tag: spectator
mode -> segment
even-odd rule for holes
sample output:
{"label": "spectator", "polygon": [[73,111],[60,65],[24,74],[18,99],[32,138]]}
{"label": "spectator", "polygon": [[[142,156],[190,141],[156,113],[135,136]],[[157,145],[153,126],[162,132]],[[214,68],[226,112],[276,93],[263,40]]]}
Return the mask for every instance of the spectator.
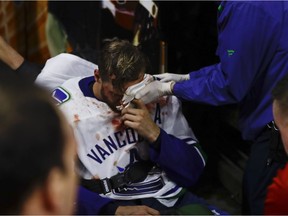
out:
{"label": "spectator", "polygon": [[73,51],[78,51],[88,49],[100,49],[97,46],[97,41],[99,41],[99,34],[101,5],[101,1],[84,1],[80,2],[74,1],[48,1],[48,18],[46,24],[46,32],[48,45],[50,53],[52,57],[61,53],[66,52],[67,48],[67,42],[69,41]]}
{"label": "spectator", "polygon": [[2,66],[3,68],[1,72],[8,71],[13,71],[26,79],[33,81],[36,79],[37,75],[41,72],[42,66],[34,63],[32,63],[24,59],[22,55],[21,55],[12,47],[4,40],[2,36],[0,36],[0,62],[1,64],[1,60],[6,66],[6,67]]}
{"label": "spectator", "polygon": [[[271,129],[275,133],[279,134],[279,140],[281,135],[282,142],[280,147],[285,149],[286,155],[288,154],[288,133],[287,135],[288,119],[287,111],[288,109],[288,76],[286,75],[276,86],[273,90],[272,93],[274,101],[273,102],[273,114],[275,122],[275,125],[272,125]],[[287,197],[288,199],[288,163],[286,163],[286,166],[282,169],[278,171],[277,176],[273,179],[273,183],[269,186],[265,203],[265,215],[288,215]]]}
{"label": "spectator", "polygon": [[[120,7],[122,12],[127,7],[138,3],[136,2],[114,1],[106,0],[104,1],[48,1],[48,15],[46,25],[46,35],[49,51],[52,57],[64,52],[71,51],[74,53],[87,59],[95,50],[99,50],[102,39],[116,36],[121,38],[130,39],[132,38],[132,32],[121,27],[116,23],[118,15],[115,19],[112,14],[104,5],[108,4],[114,6],[114,12],[116,7]],[[88,60],[93,62],[92,57]],[[124,21],[126,17],[124,12]]]}
{"label": "spectator", "polygon": [[[61,84],[66,80],[72,77],[79,76],[87,75],[93,73],[89,71],[89,67],[95,69],[94,64],[88,61],[97,61],[98,51],[92,50],[85,52],[80,53],[74,52],[74,54],[67,54],[65,53],[61,54],[62,61],[56,65],[55,64],[55,69],[58,68],[58,74],[52,71],[50,72],[57,76],[57,81],[52,84],[47,76],[47,73],[41,73],[42,69],[44,65],[34,63],[27,60],[12,47],[0,36],[0,63],[2,62],[5,64],[0,65],[1,72],[14,73],[34,83],[37,77],[37,81],[46,88],[52,90],[56,87]],[[50,58],[46,64],[53,64],[54,66],[53,58]],[[69,62],[70,68],[65,67],[65,65],[62,66],[63,62]],[[59,73],[59,68],[63,69],[63,73]],[[54,87],[47,87],[52,85]],[[83,73],[80,71],[86,71]],[[54,75],[48,75],[51,77]]]}

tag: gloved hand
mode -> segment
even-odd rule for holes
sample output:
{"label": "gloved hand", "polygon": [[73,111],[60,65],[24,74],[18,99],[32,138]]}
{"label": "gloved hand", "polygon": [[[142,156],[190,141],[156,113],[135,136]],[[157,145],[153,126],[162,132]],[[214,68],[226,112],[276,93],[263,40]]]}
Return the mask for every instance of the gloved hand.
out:
{"label": "gloved hand", "polygon": [[154,77],[159,78],[161,82],[167,82],[171,81],[178,82],[188,80],[190,79],[190,75],[188,74],[178,74],[168,73],[165,73],[161,74],[153,75]]}
{"label": "gloved hand", "polygon": [[148,84],[151,82],[153,82],[156,78],[149,74],[145,74],[144,77],[144,79],[140,82],[127,88],[124,95],[122,99],[122,105],[115,107],[119,110],[121,110],[125,107],[129,106],[131,101],[135,98],[135,94],[142,89]]}
{"label": "gloved hand", "polygon": [[175,83],[174,81],[168,82],[163,82],[156,80],[155,80],[146,85],[146,86],[134,94],[136,99],[141,99],[144,103],[145,104],[149,103],[157,99],[162,96],[167,95],[172,95],[172,90],[173,86]]}

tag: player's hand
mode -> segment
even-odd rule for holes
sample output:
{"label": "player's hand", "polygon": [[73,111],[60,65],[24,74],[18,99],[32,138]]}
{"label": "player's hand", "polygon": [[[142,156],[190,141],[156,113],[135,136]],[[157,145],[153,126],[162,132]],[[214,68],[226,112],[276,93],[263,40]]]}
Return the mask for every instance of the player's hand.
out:
{"label": "player's hand", "polygon": [[178,82],[188,80],[190,79],[190,75],[188,74],[178,74],[168,73],[164,73],[162,74],[152,75],[155,77],[159,79],[160,79],[161,82],[167,82],[171,81]]}
{"label": "player's hand", "polygon": [[160,133],[160,129],[153,121],[144,103],[140,100],[134,99],[132,103],[134,104],[135,108],[129,106],[123,109],[121,113],[122,116],[121,119],[124,123],[125,126],[132,128],[137,131],[139,135],[140,135],[148,141],[152,143],[153,142],[157,139]]}
{"label": "player's hand", "polygon": [[116,210],[115,215],[160,215],[159,211],[156,210],[144,205],[140,206],[119,206]]}
{"label": "player's hand", "polygon": [[157,99],[162,96],[167,95],[171,95],[174,84],[174,82],[163,82],[156,80],[152,82],[151,82],[148,84],[143,88],[134,94],[136,99],[140,99],[146,104],[156,100]]}

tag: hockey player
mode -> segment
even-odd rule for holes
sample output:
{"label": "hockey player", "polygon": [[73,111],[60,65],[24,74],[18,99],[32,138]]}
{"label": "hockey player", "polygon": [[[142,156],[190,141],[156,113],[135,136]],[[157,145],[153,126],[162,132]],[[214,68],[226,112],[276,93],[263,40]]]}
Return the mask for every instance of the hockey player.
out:
{"label": "hockey player", "polygon": [[[148,70],[146,59],[138,49],[127,41],[113,39],[105,43],[100,59],[99,68],[95,70],[94,76],[72,78],[65,82],[58,88],[53,91],[53,96],[58,103],[60,108],[65,114],[69,122],[73,126],[78,143],[78,152],[79,162],[78,171],[82,179],[82,183],[85,187],[99,195],[93,205],[96,206],[92,212],[86,209],[87,214],[117,214],[126,215],[145,214],[156,215],[162,213],[176,212],[181,213],[201,213],[209,214],[216,209],[203,204],[203,201],[184,189],[195,184],[205,165],[205,160],[200,147],[192,131],[189,127],[181,111],[181,105],[177,98],[172,96],[162,98],[145,106],[142,101],[131,98],[128,104],[121,104],[122,98],[127,88],[140,88],[153,81],[153,77],[147,74]],[[81,209],[81,199],[78,204]],[[130,95],[125,95],[126,100]]]}

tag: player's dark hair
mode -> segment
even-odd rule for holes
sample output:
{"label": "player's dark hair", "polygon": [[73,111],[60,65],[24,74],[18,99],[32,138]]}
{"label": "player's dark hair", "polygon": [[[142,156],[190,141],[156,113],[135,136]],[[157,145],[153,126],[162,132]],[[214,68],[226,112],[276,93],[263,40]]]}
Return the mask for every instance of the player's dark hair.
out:
{"label": "player's dark hair", "polygon": [[113,75],[112,84],[116,89],[123,90],[123,85],[128,82],[136,80],[140,77],[140,75],[144,73],[148,73],[148,69],[149,65],[146,57],[137,47],[133,45],[129,42],[125,40],[122,40],[115,38],[111,39],[108,39],[104,41],[103,47],[101,51],[99,63],[99,71],[101,78],[104,82],[109,80]]}
{"label": "player's dark hair", "polygon": [[276,99],[278,103],[280,108],[284,113],[288,112],[288,75],[286,75],[278,82],[272,91],[272,96],[275,101]]}
{"label": "player's dark hair", "polygon": [[64,135],[60,117],[53,105],[48,94],[38,87],[8,75],[0,73],[0,214],[20,214],[23,203],[35,188],[45,184],[49,171],[54,167],[59,167],[64,171],[63,153],[64,149]]}

